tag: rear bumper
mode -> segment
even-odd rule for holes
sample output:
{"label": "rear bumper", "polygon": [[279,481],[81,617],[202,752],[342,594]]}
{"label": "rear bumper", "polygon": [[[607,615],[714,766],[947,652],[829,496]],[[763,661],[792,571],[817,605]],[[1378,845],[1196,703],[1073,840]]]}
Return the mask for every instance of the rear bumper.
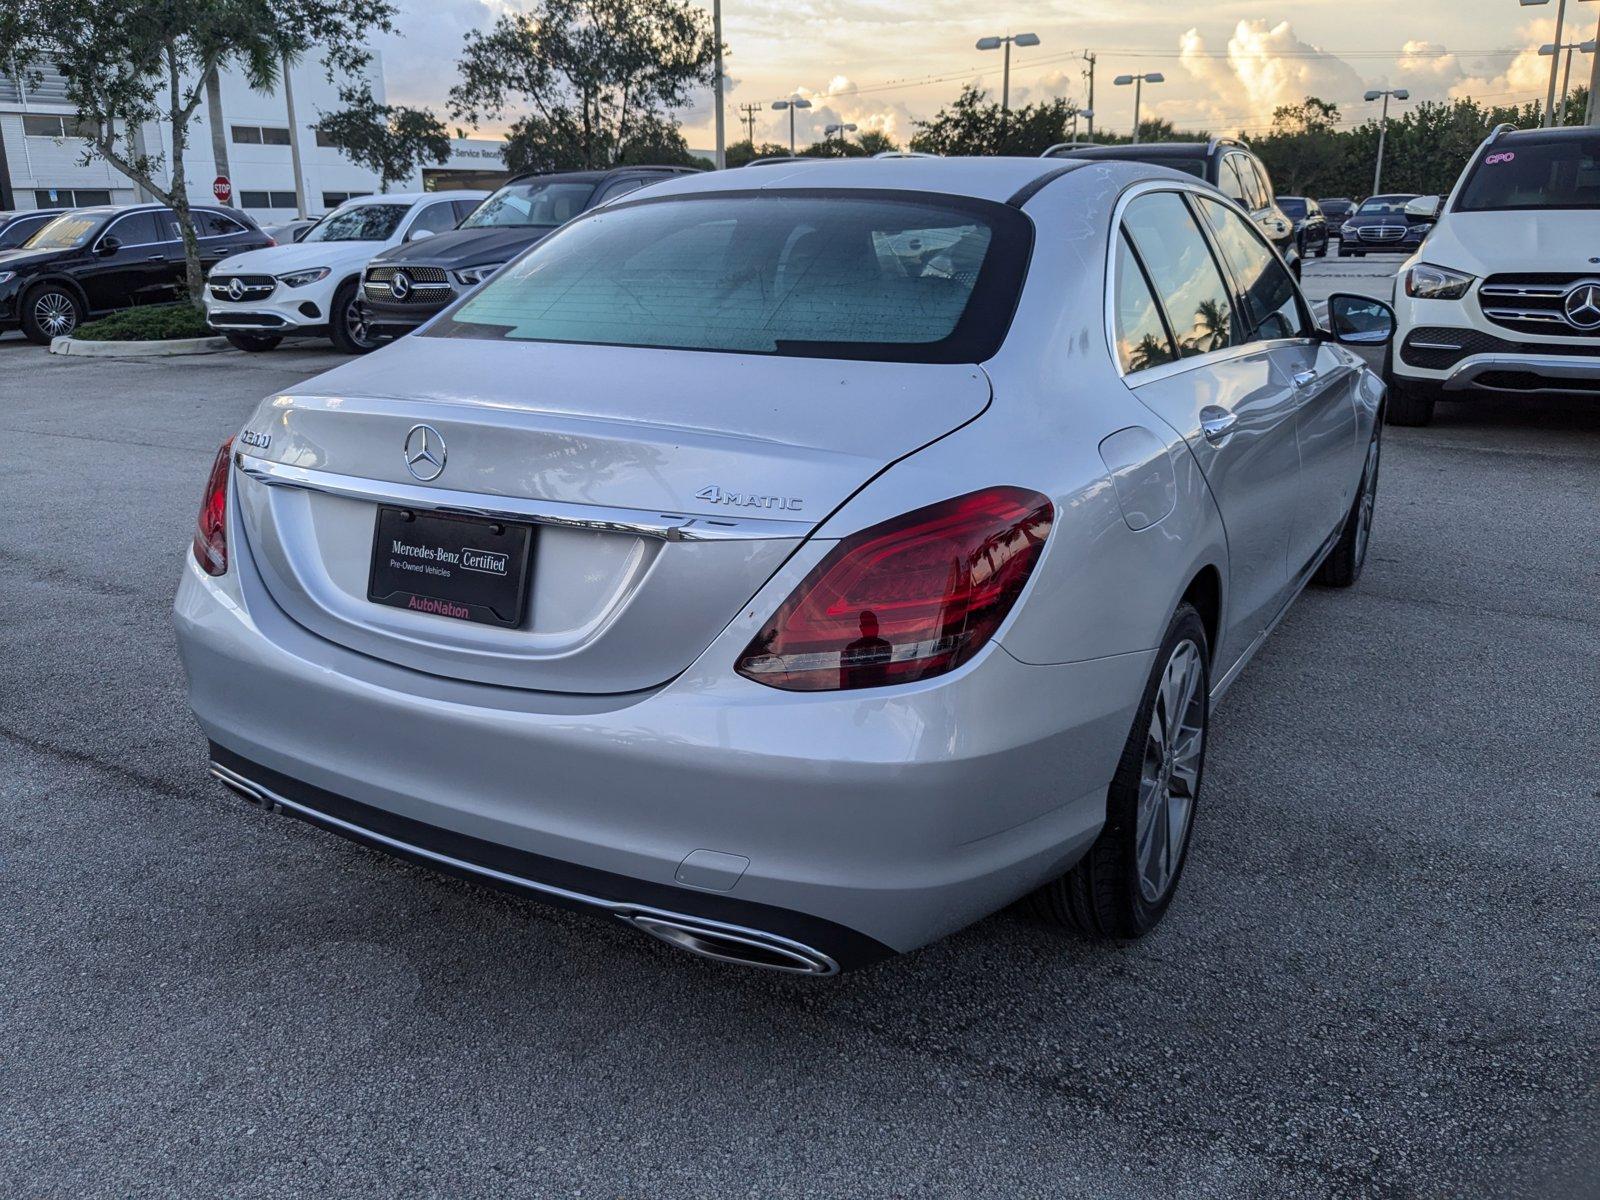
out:
{"label": "rear bumper", "polygon": [[426,848],[465,838],[472,850],[439,865],[504,884],[476,868],[514,856],[513,885],[554,900],[617,913],[629,905],[739,925],[801,942],[846,967],[925,944],[994,911],[1070,867],[1092,842],[1104,820],[1105,793],[1153,659],[1153,651],[1059,666],[1024,666],[995,644],[944,680],[866,693],[784,694],[736,677],[722,660],[721,638],[680,678],[650,693],[578,697],[456,682],[411,672],[332,645],[291,623],[266,595],[244,545],[229,535],[234,565],[220,580],[206,576],[187,558],[174,613],[191,703],[220,763],[291,798],[302,793],[362,807],[358,830],[404,824],[403,844]]}

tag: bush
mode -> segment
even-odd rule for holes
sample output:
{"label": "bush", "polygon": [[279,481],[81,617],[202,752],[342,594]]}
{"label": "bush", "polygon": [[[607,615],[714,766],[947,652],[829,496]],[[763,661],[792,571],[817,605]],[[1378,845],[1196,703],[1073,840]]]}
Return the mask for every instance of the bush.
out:
{"label": "bush", "polygon": [[75,338],[92,341],[128,341],[180,339],[216,336],[206,325],[203,313],[187,302],[130,308],[82,325],[72,334]]}

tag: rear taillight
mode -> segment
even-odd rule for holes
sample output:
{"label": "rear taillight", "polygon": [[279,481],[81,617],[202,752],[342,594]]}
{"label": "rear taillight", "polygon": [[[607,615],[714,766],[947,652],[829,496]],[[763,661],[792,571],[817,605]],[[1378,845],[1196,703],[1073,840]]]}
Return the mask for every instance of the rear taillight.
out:
{"label": "rear taillight", "polygon": [[193,552],[197,562],[209,575],[218,576],[225,574],[228,567],[226,531],[228,481],[233,439],[231,438],[222,444],[212,464],[198,516],[193,542]]}
{"label": "rear taillight", "polygon": [[1051,527],[1054,507],[1046,497],[1021,488],[995,487],[931,505],[845,538],[817,565],[740,656],[735,669],[749,679],[784,690],[815,691],[881,686],[920,680],[952,670],[972,657],[993,635],[1016,600],[1038,560]]}

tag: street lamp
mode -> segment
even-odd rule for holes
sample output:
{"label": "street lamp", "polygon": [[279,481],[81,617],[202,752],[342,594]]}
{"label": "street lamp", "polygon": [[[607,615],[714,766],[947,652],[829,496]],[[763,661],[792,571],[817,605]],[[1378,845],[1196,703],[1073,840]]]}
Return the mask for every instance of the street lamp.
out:
{"label": "street lamp", "polygon": [[812,107],[812,103],[804,98],[796,95],[784,100],[775,101],[772,105],[772,110],[789,110],[789,139],[791,156],[795,153],[795,121],[794,114],[796,109],[807,109]]}
{"label": "street lamp", "polygon": [[976,48],[981,51],[987,51],[1004,48],[1002,103],[1001,150],[1004,151],[1008,128],[1009,100],[1009,75],[1011,48],[1013,44],[1026,48],[1040,45],[1040,38],[1033,33],[1021,33],[1002,37],[984,37],[977,41]]}
{"label": "street lamp", "polygon": [[1372,194],[1379,195],[1387,125],[1389,101],[1391,97],[1400,101],[1409,100],[1409,91],[1403,87],[1394,89],[1375,89],[1365,92],[1364,99],[1369,102],[1382,98],[1383,104]]}
{"label": "street lamp", "polygon": [[[1547,97],[1542,124],[1545,128],[1554,125],[1557,80],[1558,56],[1553,50],[1549,55],[1551,63],[1547,92]],[[1600,83],[1600,59],[1597,59],[1591,75],[1591,89],[1586,123],[1595,124],[1597,111],[1594,92],[1596,83]],[[1557,9],[1554,42],[1554,46],[1561,46],[1567,0],[1557,0]],[[1521,7],[1534,7],[1547,5],[1550,0],[1519,0]],[[1565,107],[1565,96],[1563,88],[1563,111]],[[1567,65],[1570,73],[1570,53]],[[1540,54],[1544,55],[1545,51],[1541,49]]]}
{"label": "street lamp", "polygon": [[1071,143],[1074,147],[1078,144],[1079,131],[1079,121],[1080,117],[1092,122],[1095,114],[1092,108],[1081,108],[1075,105],[1068,110],[1072,120]]}
{"label": "street lamp", "polygon": [[[1592,39],[1580,42],[1570,42],[1559,44],[1549,43],[1541,46],[1538,52],[1540,56],[1557,58],[1562,50],[1566,50],[1566,60],[1560,87],[1560,104],[1559,115],[1553,123],[1559,127],[1565,124],[1573,51],[1581,51],[1587,54],[1593,54],[1596,49],[1597,41]],[[1552,71],[1555,65],[1553,60]]]}
{"label": "street lamp", "polygon": [[845,140],[844,135],[850,132],[855,132],[859,127],[854,123],[831,123],[824,126],[824,139],[825,143],[837,133],[841,146],[841,152]]}
{"label": "street lamp", "polygon": [[1135,89],[1135,97],[1132,141],[1135,145],[1139,142],[1140,114],[1143,84],[1147,82],[1154,84],[1164,83],[1164,75],[1158,71],[1134,75],[1119,75],[1113,81],[1115,86],[1124,86],[1133,85]]}

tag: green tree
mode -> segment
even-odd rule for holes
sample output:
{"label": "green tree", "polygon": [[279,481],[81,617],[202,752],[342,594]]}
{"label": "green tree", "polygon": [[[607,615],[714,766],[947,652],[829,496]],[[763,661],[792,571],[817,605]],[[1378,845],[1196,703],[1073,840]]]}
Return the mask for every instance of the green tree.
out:
{"label": "green tree", "polygon": [[785,157],[789,155],[788,146],[775,143],[763,143],[757,148],[748,138],[727,146],[725,150],[725,160],[728,168],[742,167],[757,158],[776,157]]}
{"label": "green tree", "polygon": [[514,123],[504,154],[509,165],[538,170],[606,166],[618,161],[637,134],[659,146],[664,125],[677,129],[669,113],[687,103],[692,87],[711,83],[714,48],[708,13],[684,0],[538,0],[528,11],[503,14],[488,31],[469,31],[458,66],[463,79],[450,92],[451,115],[475,125],[524,106],[527,112]]}
{"label": "green tree", "polygon": [[381,191],[387,192],[392,184],[408,179],[424,162],[443,163],[450,157],[450,137],[444,125],[428,110],[379,104],[366,87],[340,93],[345,107],[338,112],[322,116],[313,128],[331,142],[353,162],[379,175]]}
{"label": "green tree", "polygon": [[881,153],[898,151],[900,148],[890,136],[881,130],[867,130],[859,133],[857,140],[861,148],[866,155],[871,156]]}
{"label": "green tree", "polygon": [[[194,117],[205,96],[205,80],[219,69],[239,70],[254,88],[270,90],[285,67],[315,49],[320,52],[331,80],[361,77],[372,58],[366,42],[372,33],[391,30],[395,10],[390,0],[6,0],[0,7],[0,61],[17,62],[25,79],[35,81],[42,66],[54,67],[65,78],[67,98],[86,137],[85,158],[105,160],[175,212],[185,250],[187,291],[193,303],[200,304],[203,282],[197,238],[188,198],[185,162]],[[152,120],[167,124],[172,144],[170,158],[144,150],[135,131]]]}

